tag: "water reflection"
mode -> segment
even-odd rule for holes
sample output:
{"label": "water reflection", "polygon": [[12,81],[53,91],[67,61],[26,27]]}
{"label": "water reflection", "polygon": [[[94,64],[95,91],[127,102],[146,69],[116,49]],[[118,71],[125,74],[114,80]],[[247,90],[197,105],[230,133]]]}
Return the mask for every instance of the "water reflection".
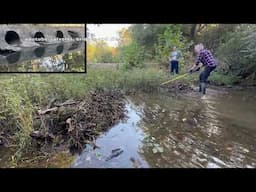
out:
{"label": "water reflection", "polygon": [[45,47],[39,47],[35,49],[34,52],[36,57],[40,58],[44,55],[45,51]]}
{"label": "water reflection", "polygon": [[[140,126],[148,136],[143,139],[144,144],[142,148],[144,157],[151,167],[206,167],[210,168],[225,167],[255,167],[256,159],[256,154],[253,148],[256,137],[256,130],[251,130],[256,123],[254,119],[250,119],[251,122],[243,125],[235,123],[233,120],[239,121],[240,114],[246,112],[248,114],[255,114],[256,108],[248,112],[248,108],[244,108],[240,101],[235,104],[241,106],[230,108],[234,105],[233,100],[229,100],[226,94],[218,94],[209,94],[208,100],[201,100],[200,97],[170,97],[163,95],[148,95],[144,94],[136,96],[130,99],[138,105],[143,106],[143,116],[140,123]],[[238,100],[242,100],[241,96],[235,94],[230,97]],[[153,149],[158,147],[163,148],[162,152]],[[249,123],[251,128],[246,127]]]}
{"label": "water reflection", "polygon": [[[149,167],[148,163],[144,159],[139,153],[139,149],[141,146],[141,140],[143,139],[144,135],[141,129],[137,125],[140,119],[140,113],[136,110],[137,108],[131,103],[127,105],[127,109],[129,114],[129,119],[124,121],[110,129],[108,132],[97,139],[96,144],[100,147],[95,149],[94,149],[88,144],[81,156],[79,156],[72,166],[76,168],[131,168],[135,167],[136,168]],[[116,148],[121,148],[124,152],[117,157],[115,157],[109,161],[106,161],[106,157],[107,159],[111,153],[111,150],[118,149]]]}
{"label": "water reflection", "polygon": [[[126,147],[126,155],[113,160],[114,166],[110,164],[104,164],[100,167],[130,167],[128,158],[129,154],[136,154],[136,158],[145,163],[140,167],[181,168],[256,168],[256,153],[255,149],[256,131],[255,127],[256,121],[255,117],[256,109],[255,90],[251,91],[217,91],[209,89],[208,94],[208,99],[202,100],[198,94],[194,92],[190,94],[181,96],[175,95],[171,96],[162,93],[142,94],[133,95],[128,97],[131,103],[132,109],[128,111],[129,118],[127,123],[120,124],[116,127],[122,127],[124,131],[120,133],[115,127],[108,133],[96,142],[101,144],[105,151],[102,151],[103,155],[107,155],[113,146],[120,146],[125,147],[135,143],[134,148]],[[90,159],[90,163],[89,167],[98,167],[99,165],[92,159],[87,156],[92,153],[85,151],[77,160],[73,167],[87,167],[85,159]],[[141,134],[136,134],[136,129]],[[112,135],[117,140],[112,140]],[[135,125],[130,123],[135,121]],[[123,142],[128,140],[130,142]]]}
{"label": "water reflection", "polygon": [[64,49],[64,45],[62,44],[60,45],[56,48],[56,50],[57,54],[61,54],[62,53]]}
{"label": "water reflection", "polygon": [[9,64],[12,64],[18,62],[21,56],[21,53],[19,52],[14,52],[16,53],[12,53],[11,55],[6,56],[6,59]]}
{"label": "water reflection", "polygon": [[0,71],[3,72],[68,72],[70,71],[85,72],[85,56],[84,49],[86,43],[82,42],[54,44],[37,47],[31,48],[25,48],[21,51],[15,52],[8,54],[0,55]]}

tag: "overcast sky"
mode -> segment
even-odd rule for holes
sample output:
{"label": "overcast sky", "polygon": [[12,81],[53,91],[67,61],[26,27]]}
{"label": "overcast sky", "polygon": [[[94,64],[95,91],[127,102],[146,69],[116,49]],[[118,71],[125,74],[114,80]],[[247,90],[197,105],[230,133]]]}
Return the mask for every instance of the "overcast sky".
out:
{"label": "overcast sky", "polygon": [[87,28],[90,30],[88,31],[96,36],[94,37],[98,39],[102,39],[104,40],[111,46],[117,46],[117,43],[119,43],[115,40],[113,40],[118,38],[118,32],[123,28],[127,28],[132,24],[100,24],[99,26],[92,24],[87,24]]}

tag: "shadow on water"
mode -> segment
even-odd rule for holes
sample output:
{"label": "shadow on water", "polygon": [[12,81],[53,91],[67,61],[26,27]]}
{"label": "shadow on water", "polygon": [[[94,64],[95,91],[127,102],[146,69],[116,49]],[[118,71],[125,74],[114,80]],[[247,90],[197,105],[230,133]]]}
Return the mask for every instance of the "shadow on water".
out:
{"label": "shadow on water", "polygon": [[[109,132],[99,138],[95,143],[101,147],[94,150],[88,146],[81,155],[76,160],[72,167],[156,167],[167,168],[171,167],[176,168],[201,168],[246,167],[256,167],[256,153],[254,148],[256,137],[256,121],[255,117],[256,109],[255,90],[251,91],[246,90],[234,91],[233,90],[221,91],[209,89],[207,99],[201,99],[195,92],[187,95],[170,95],[158,93],[146,94],[139,94],[128,97],[128,102],[127,106],[129,119],[112,128]],[[124,152],[109,161],[104,161],[114,148],[122,148]]]}
{"label": "shadow on water", "polygon": [[7,52],[0,53],[0,72],[85,72],[85,46],[84,42],[74,42],[70,43],[66,43],[47,45],[43,45],[39,47],[25,48],[21,51],[6,53]]}
{"label": "shadow on water", "polygon": [[21,56],[21,53],[20,52],[17,52],[13,53],[10,55],[6,57],[6,59],[10,65],[11,64],[18,62]]}
{"label": "shadow on water", "polygon": [[40,58],[44,55],[45,51],[45,47],[39,47],[35,49],[34,52],[35,56],[39,58]]}
{"label": "shadow on water", "polygon": [[64,45],[63,44],[59,45],[56,49],[56,52],[57,54],[61,54],[62,53],[64,49]]}

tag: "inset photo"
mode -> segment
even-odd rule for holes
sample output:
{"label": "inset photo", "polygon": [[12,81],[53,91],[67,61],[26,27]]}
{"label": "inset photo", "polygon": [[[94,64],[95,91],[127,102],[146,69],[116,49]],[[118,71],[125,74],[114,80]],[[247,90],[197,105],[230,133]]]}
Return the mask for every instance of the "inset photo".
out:
{"label": "inset photo", "polygon": [[81,72],[86,73],[85,54],[85,24],[7,24],[0,24],[0,72]]}

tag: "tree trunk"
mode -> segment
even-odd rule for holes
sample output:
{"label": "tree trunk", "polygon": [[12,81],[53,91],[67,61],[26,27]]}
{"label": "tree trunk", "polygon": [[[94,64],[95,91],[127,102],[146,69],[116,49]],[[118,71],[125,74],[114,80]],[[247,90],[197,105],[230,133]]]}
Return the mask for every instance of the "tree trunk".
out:
{"label": "tree trunk", "polygon": [[191,38],[194,40],[197,30],[197,25],[199,24],[192,24],[190,34],[191,32]]}

